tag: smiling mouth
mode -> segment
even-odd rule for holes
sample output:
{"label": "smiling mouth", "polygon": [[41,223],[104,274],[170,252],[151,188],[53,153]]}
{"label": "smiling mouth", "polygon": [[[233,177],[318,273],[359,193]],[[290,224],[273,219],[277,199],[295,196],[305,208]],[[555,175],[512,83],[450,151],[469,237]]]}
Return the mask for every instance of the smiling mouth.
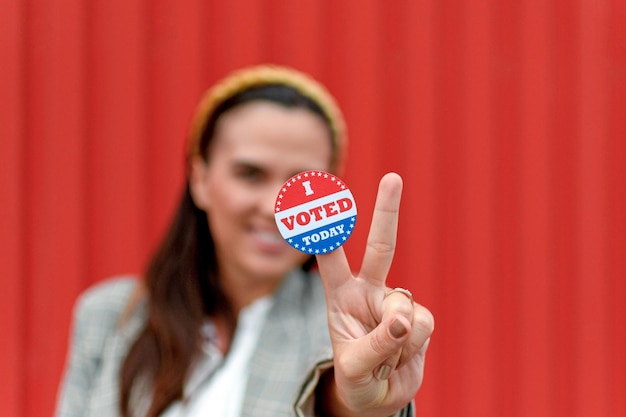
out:
{"label": "smiling mouth", "polygon": [[274,246],[279,245],[281,246],[286,244],[281,235],[276,231],[272,231],[256,230],[254,234],[261,243]]}

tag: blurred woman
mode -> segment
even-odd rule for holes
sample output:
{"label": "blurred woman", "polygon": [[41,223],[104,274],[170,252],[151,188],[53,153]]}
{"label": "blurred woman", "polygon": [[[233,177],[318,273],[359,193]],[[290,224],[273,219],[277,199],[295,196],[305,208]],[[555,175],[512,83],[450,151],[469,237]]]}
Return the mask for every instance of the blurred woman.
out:
{"label": "blurred woman", "polygon": [[284,67],[260,66],[236,71],[207,92],[197,108],[188,137],[188,175],[177,212],[143,279],[122,277],[99,284],[82,295],[76,307],[73,338],[57,409],[57,416],[189,417],[204,415],[227,416],[368,416],[413,415],[412,400],[422,381],[424,357],[434,322],[428,310],[413,301],[409,291],[389,288],[384,284],[393,254],[402,181],[395,173],[382,178],[361,272],[354,277],[342,249],[314,258],[290,247],[279,234],[274,218],[274,199],[285,181],[300,171],[318,170],[340,173],[345,154],[346,140],[343,116],[325,88],[305,74]]}

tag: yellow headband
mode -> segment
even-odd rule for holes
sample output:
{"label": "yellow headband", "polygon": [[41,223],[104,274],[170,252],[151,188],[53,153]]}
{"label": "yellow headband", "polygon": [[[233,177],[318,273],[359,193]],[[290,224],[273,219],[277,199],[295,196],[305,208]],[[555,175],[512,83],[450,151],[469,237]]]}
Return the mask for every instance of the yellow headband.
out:
{"label": "yellow headband", "polygon": [[211,116],[217,107],[226,100],[242,92],[252,88],[268,85],[283,85],[293,88],[301,94],[316,103],[320,108],[329,122],[333,137],[333,155],[332,168],[339,169],[342,165],[347,141],[345,123],[340,110],[331,94],[319,83],[312,78],[305,74],[290,68],[271,65],[261,65],[237,70],[215,85],[206,92],[197,106],[191,125],[189,135],[188,154],[190,158],[201,153],[200,144],[202,135]]}

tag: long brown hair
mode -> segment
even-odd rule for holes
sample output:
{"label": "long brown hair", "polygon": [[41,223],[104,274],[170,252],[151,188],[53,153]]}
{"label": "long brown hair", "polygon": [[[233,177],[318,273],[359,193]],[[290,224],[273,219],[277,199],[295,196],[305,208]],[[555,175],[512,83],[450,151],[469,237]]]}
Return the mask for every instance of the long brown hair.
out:
{"label": "long brown hair", "polygon": [[[200,348],[200,326],[206,316],[218,316],[226,319],[232,336],[236,321],[229,302],[222,289],[217,274],[217,262],[213,241],[205,212],[196,207],[186,184],[176,213],[166,235],[147,268],[145,289],[148,295],[147,321],[128,353],[121,367],[120,380],[120,402],[121,414],[125,417],[131,417],[133,404],[132,393],[134,387],[147,382],[152,392],[140,393],[150,395],[151,401],[146,417],[157,417],[173,402],[182,398],[184,383],[190,369],[192,360]],[[200,150],[207,161],[216,122],[221,114],[241,104],[255,100],[266,100],[288,107],[298,107],[307,109],[323,118],[329,127],[329,137],[333,134],[327,117],[315,101],[301,94],[293,87],[282,85],[265,85],[245,90],[223,101],[209,116],[200,140]],[[307,268],[314,262],[312,257],[303,267]]]}

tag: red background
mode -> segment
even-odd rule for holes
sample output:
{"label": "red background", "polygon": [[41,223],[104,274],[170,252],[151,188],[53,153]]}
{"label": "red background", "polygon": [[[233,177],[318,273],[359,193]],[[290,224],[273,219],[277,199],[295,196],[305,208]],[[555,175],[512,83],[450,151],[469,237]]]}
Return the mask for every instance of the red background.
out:
{"label": "red background", "polygon": [[522,1],[418,0],[180,1],[158,0],[0,0],[0,211],[2,286],[0,292],[0,402],[3,416],[50,416],[66,351],[72,304],[80,290],[115,273],[140,271],[172,212],[183,178],[184,135],[193,108],[203,89],[233,68],[267,61],[295,66],[317,77],[335,94],[347,117],[351,142],[347,181],[359,205],[359,227],[346,248],[356,269],[360,260],[378,178],[389,169],[399,172],[406,179],[399,245],[389,284],[406,286],[436,315],[437,327],[429,352],[425,383],[417,398],[419,416],[626,416],[626,114],[626,8],[624,0],[526,0]]}

